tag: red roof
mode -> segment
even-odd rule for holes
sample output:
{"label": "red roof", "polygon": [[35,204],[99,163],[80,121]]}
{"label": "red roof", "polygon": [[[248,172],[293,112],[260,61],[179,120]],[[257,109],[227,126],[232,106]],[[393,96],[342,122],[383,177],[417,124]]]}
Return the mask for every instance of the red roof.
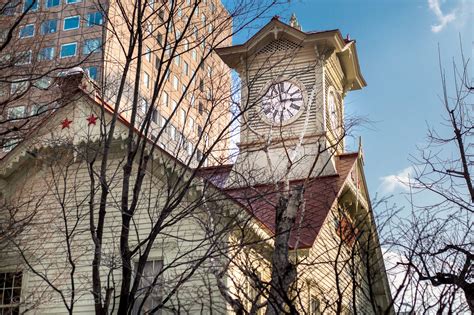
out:
{"label": "red roof", "polygon": [[[345,181],[349,175],[358,157],[357,153],[341,154],[336,157],[336,167],[338,174],[313,178],[307,181],[304,190],[304,206],[300,207],[295,224],[291,232],[290,245],[291,248],[307,248],[312,246],[336,198],[340,193]],[[255,216],[255,218],[272,232],[275,233],[275,208],[277,205],[280,194],[284,188],[282,185],[271,185],[265,184],[249,187],[228,189],[223,187],[228,176],[232,168],[232,165],[224,165],[226,166],[205,168],[199,172],[201,176],[205,178],[224,191],[236,201],[242,205],[247,211]],[[295,180],[290,182],[290,189],[299,185],[303,184],[304,180]]]}

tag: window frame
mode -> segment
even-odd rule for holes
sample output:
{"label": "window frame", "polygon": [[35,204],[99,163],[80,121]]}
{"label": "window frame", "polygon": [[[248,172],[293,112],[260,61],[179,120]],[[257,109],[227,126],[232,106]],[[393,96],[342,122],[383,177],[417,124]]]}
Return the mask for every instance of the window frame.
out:
{"label": "window frame", "polygon": [[52,85],[53,81],[52,77],[44,76],[34,81],[33,86],[37,88],[37,89],[46,90]]}
{"label": "window frame", "polygon": [[[85,55],[90,55],[96,53],[100,53],[102,50],[102,38],[98,37],[99,38],[93,38],[85,39],[83,45],[82,54]],[[93,49],[87,44],[94,41],[96,41],[98,42],[98,46]]]}
{"label": "window frame", "polygon": [[[26,114],[26,106],[24,105],[16,105],[18,106],[9,107],[7,110],[7,118],[10,120],[17,120],[25,118]],[[22,108],[22,113],[19,115],[12,115],[13,112],[14,114],[14,110],[20,109],[18,108]]]}
{"label": "window frame", "polygon": [[28,65],[32,63],[32,51],[31,49],[26,51],[20,52],[25,55],[21,57],[22,59],[26,56],[28,57],[26,61],[27,62],[21,61],[20,63],[20,60],[16,61],[15,64],[17,66]]}
{"label": "window frame", "polygon": [[[41,23],[40,28],[40,34],[43,35],[53,34],[57,32],[58,32],[58,19],[50,19]],[[53,21],[57,22],[56,23],[54,30],[54,32],[49,31],[51,30],[50,26]],[[47,25],[47,32],[44,32],[44,26]]]}
{"label": "window frame", "polygon": [[182,124],[184,125],[186,121],[187,115],[187,113],[185,109],[181,108],[180,111],[180,117],[181,115],[180,119]]}
{"label": "window frame", "polygon": [[169,105],[169,94],[165,91],[163,91],[162,98],[162,104],[166,106],[167,108]]}
{"label": "window frame", "polygon": [[[21,94],[25,92],[26,92],[29,87],[29,83],[30,83],[27,78],[20,78],[22,79],[13,80],[10,85],[10,95]],[[15,85],[17,87],[14,89]]]}
{"label": "window frame", "polygon": [[[56,47],[55,46],[52,46],[48,47],[43,47],[43,48],[39,50],[38,55],[38,61],[49,61],[54,59],[55,57],[55,51]],[[41,52],[48,50],[46,49],[50,49],[52,50],[52,54],[51,58],[45,58],[43,59],[40,57],[45,55]]]}
{"label": "window frame", "polygon": [[176,91],[178,91],[179,85],[179,81],[178,77],[174,74],[173,73],[173,78],[172,83],[173,89]]}
{"label": "window frame", "polygon": [[151,57],[152,51],[150,47],[146,46],[145,51],[146,51],[145,54],[145,59],[149,62],[151,62]]}
{"label": "window frame", "polygon": [[[90,79],[94,81],[97,81],[98,69],[98,67],[96,66],[89,66],[84,69]],[[95,69],[95,73],[93,77],[91,74],[90,69]]]}
{"label": "window frame", "polygon": [[[67,31],[76,30],[80,28],[81,21],[81,17],[80,15],[77,15],[73,16],[65,17],[63,20],[63,31]],[[78,21],[77,26],[78,27],[72,28],[70,28],[66,29],[66,20],[70,20],[75,19],[77,18]]]}
{"label": "window frame", "polygon": [[150,75],[145,71],[143,71],[143,81],[146,89],[149,90],[150,88]]}
{"label": "window frame", "polygon": [[309,312],[307,312],[311,315],[318,315],[322,314],[321,311],[321,303],[319,299],[314,295],[310,295]]}
{"label": "window frame", "polygon": [[[154,287],[147,298],[147,302],[148,301],[153,298],[157,298],[161,302],[162,294],[160,284],[162,285],[163,281],[163,275],[164,261],[163,257],[156,257],[150,256],[146,263],[153,263],[153,278],[158,277]],[[138,310],[135,307],[138,308],[143,301],[139,294],[136,299],[136,302],[133,310],[132,309],[132,314],[138,314]],[[136,270],[138,265],[138,261],[133,261],[133,273],[136,277]],[[142,278],[139,282],[139,287],[137,293],[143,289],[147,286],[142,284]],[[145,264],[142,276],[146,281],[145,269],[147,268]],[[155,264],[162,264],[159,268]],[[158,287],[155,292],[152,291]]]}
{"label": "window frame", "polygon": [[[21,39],[34,37],[36,32],[35,28],[35,24],[33,23],[29,23],[31,24],[26,24],[21,27],[19,31],[19,38]],[[32,30],[33,30],[32,34],[28,36],[22,36],[22,33],[26,27],[30,27],[28,26],[32,26]]]}
{"label": "window frame", "polygon": [[52,1],[50,2],[52,2],[56,1],[56,0],[45,0],[45,8],[53,8],[61,5],[61,0],[58,0],[57,1],[57,4],[55,5],[48,5],[48,2]]}
{"label": "window frame", "polygon": [[39,7],[39,0],[32,0],[32,3],[35,3],[36,5],[31,7],[27,12],[27,2],[30,0],[25,0],[23,5],[23,9],[22,11],[23,13],[28,12],[34,12],[38,11]]}
{"label": "window frame", "polygon": [[189,76],[189,64],[185,61],[183,61],[183,71],[184,75]]}
{"label": "window frame", "polygon": [[[101,11],[95,11],[93,12],[89,12],[87,13],[86,22],[86,27],[90,27],[99,26],[103,25],[104,21],[104,17]],[[97,22],[97,18],[98,14],[100,16],[99,25]],[[92,20],[91,18],[92,16]]]}
{"label": "window frame", "polygon": [[[77,56],[78,44],[77,42],[71,42],[69,43],[65,43],[60,45],[60,47],[59,58],[61,59],[75,57]],[[72,55],[63,56],[62,51],[63,53],[63,47],[68,46],[70,46],[73,45],[75,46],[74,54]]]}

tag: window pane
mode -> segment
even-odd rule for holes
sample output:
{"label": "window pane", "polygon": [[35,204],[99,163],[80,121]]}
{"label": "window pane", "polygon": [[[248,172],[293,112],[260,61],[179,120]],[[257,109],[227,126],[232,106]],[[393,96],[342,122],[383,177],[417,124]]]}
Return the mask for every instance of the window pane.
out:
{"label": "window pane", "polygon": [[103,23],[103,17],[101,12],[91,12],[93,13],[88,13],[87,18],[87,25],[88,27],[92,27],[98,25],[102,25]]}
{"label": "window pane", "polygon": [[151,120],[156,123],[157,123],[158,119],[158,111],[154,108],[152,112]]}
{"label": "window pane", "polygon": [[[161,276],[159,274],[162,268],[163,264],[162,260],[155,260],[151,261],[146,261],[143,272],[136,298],[137,298],[132,314],[142,314],[146,313],[154,308],[159,305],[161,301],[161,297],[159,292]],[[148,289],[152,289],[142,308],[139,313],[139,308]],[[137,263],[135,266],[135,271],[137,268]],[[160,315],[160,312],[156,313]]]}
{"label": "window pane", "polygon": [[41,24],[41,33],[42,35],[54,33],[57,31],[57,20],[53,19],[55,20],[50,20],[46,21]]}
{"label": "window pane", "polygon": [[23,93],[27,90],[28,86],[28,81],[25,79],[21,81],[12,82],[11,84],[11,88],[10,93],[13,94],[19,94]]}
{"label": "window pane", "polygon": [[32,55],[32,51],[30,50],[31,51],[22,52],[17,55],[17,59],[16,60],[15,65],[22,65],[29,64],[31,63]]}
{"label": "window pane", "polygon": [[35,86],[40,89],[47,89],[51,86],[52,80],[50,77],[43,77],[35,82],[34,85]]}
{"label": "window pane", "polygon": [[34,36],[34,24],[24,25],[20,30],[20,38],[23,38],[30,37]]}
{"label": "window pane", "polygon": [[42,61],[43,60],[52,60],[54,57],[55,52],[55,48],[53,47],[47,47],[40,50],[38,56],[38,60]]}
{"label": "window pane", "polygon": [[68,4],[72,4],[81,2],[83,0],[66,0],[67,5]]}
{"label": "window pane", "polygon": [[80,20],[79,16],[75,16],[73,17],[69,17],[64,19],[64,30],[68,30],[75,29],[79,28]]}
{"label": "window pane", "polygon": [[148,47],[146,47],[146,50],[145,57],[148,62],[151,62],[151,49]]}
{"label": "window pane", "polygon": [[173,88],[176,90],[178,90],[178,82],[179,84],[178,79],[177,77],[173,75]]}
{"label": "window pane", "polygon": [[61,47],[60,57],[62,58],[75,56],[76,54],[77,47],[77,43],[69,43],[67,44],[63,44]]}
{"label": "window pane", "polygon": [[83,53],[84,54],[88,54],[98,52],[102,51],[101,50],[102,42],[100,38],[96,38],[94,39],[89,39],[84,42]]}
{"label": "window pane", "polygon": [[162,97],[162,103],[164,106],[168,106],[168,94],[165,92],[163,92]]}
{"label": "window pane", "polygon": [[46,8],[49,8],[57,6],[60,4],[60,0],[47,0],[45,1],[46,3]]}
{"label": "window pane", "polygon": [[144,84],[147,89],[149,89],[150,85],[150,78],[148,73],[144,72]]}
{"label": "window pane", "polygon": [[188,75],[189,71],[189,66],[187,62],[184,62],[183,67],[183,71],[185,75]]}
{"label": "window pane", "polygon": [[[0,273],[0,297],[4,297],[0,301],[0,311],[3,310],[2,314],[19,314],[19,306],[21,294],[21,284],[22,278],[21,273],[7,272],[9,273]],[[3,142],[2,145],[3,151],[7,152],[11,150],[19,141],[15,139],[10,139]],[[22,106],[24,110],[24,106]]]}
{"label": "window pane", "polygon": [[89,78],[95,81],[96,79],[97,81],[97,67],[91,66],[92,67],[87,67],[86,70],[87,75],[88,73]]}
{"label": "window pane", "polygon": [[38,8],[38,0],[25,0],[24,7],[24,12],[36,11]]}
{"label": "window pane", "polygon": [[[25,110],[25,106],[17,106],[8,109],[8,118],[11,119],[16,119],[24,117]],[[5,287],[13,287],[13,274],[8,274],[5,281]]]}

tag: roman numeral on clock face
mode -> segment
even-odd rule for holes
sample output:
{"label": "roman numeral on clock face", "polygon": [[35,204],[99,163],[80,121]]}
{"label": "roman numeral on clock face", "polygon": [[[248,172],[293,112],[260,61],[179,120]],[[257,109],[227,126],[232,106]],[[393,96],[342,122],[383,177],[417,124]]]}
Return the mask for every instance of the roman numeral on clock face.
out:
{"label": "roman numeral on clock face", "polygon": [[267,116],[272,110],[271,106],[266,106],[263,110],[263,111]]}
{"label": "roman numeral on clock face", "polygon": [[292,96],[299,94],[300,91],[298,90],[293,91],[295,92],[289,92],[289,95]]}
{"label": "roman numeral on clock face", "polygon": [[294,103],[291,103],[290,107],[294,109],[299,110],[301,106]]}

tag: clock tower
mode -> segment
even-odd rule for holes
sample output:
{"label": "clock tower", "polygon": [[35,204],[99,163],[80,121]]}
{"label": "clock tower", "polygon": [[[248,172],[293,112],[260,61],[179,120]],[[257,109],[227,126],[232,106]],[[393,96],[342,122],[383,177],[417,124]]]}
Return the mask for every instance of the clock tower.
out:
{"label": "clock tower", "polygon": [[346,132],[344,121],[344,97],[348,91],[360,89],[366,85],[359,68],[355,41],[348,38],[343,38],[339,30],[304,32],[293,15],[291,25],[285,24],[275,17],[244,44],[218,49],[218,53],[225,63],[239,74],[241,84],[240,105],[240,132],[239,153],[226,183],[227,187],[244,186],[338,174],[334,157],[344,152],[344,139]]}

